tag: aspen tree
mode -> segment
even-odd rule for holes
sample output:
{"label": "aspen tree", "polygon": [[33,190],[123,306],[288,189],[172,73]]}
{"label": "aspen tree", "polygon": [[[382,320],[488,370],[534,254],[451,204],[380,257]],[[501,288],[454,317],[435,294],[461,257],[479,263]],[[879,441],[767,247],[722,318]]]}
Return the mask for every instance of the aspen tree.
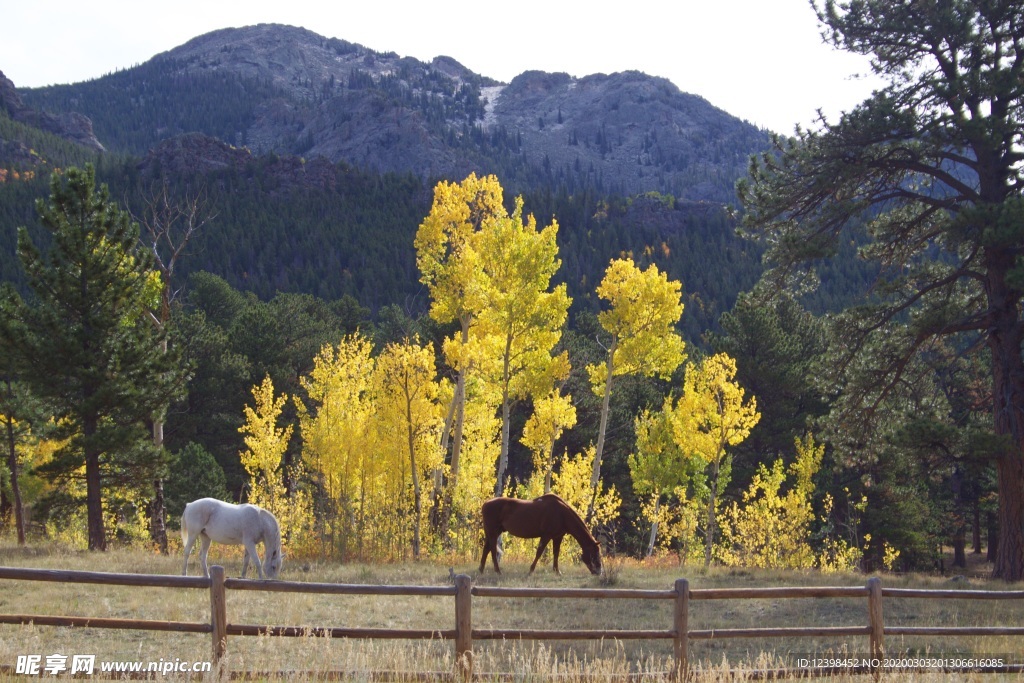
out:
{"label": "aspen tree", "polygon": [[703,462],[709,471],[708,480],[709,492],[705,532],[705,567],[711,563],[715,530],[717,497],[724,485],[724,467],[727,463],[727,448],[741,443],[760,419],[754,396],[744,401],[745,391],[735,380],[736,362],[726,354],[717,354],[685,368],[684,392],[673,411],[673,431],[676,442],[684,453],[689,453]]}
{"label": "aspen tree", "polygon": [[284,483],[284,456],[293,432],[293,425],[278,426],[287,396],[276,397],[272,380],[267,375],[259,386],[252,387],[254,406],[245,405],[244,410],[246,421],[239,429],[243,436],[246,449],[240,453],[241,463],[250,477],[250,488],[247,501],[264,508],[276,516],[281,526],[282,539],[287,541],[291,537],[301,532],[308,522],[309,506],[304,496],[297,491],[290,497]]}
{"label": "aspen tree", "polygon": [[735,500],[727,512],[727,521],[721,526],[726,545],[725,556],[726,564],[774,569],[778,568],[801,569],[813,567],[817,558],[810,545],[810,527],[814,519],[811,497],[814,491],[813,477],[820,468],[824,452],[824,444],[816,445],[810,433],[803,439],[795,439],[796,459],[787,469],[780,457],[770,467],[760,463],[747,491],[742,496],[742,508]]}
{"label": "aspen tree", "polygon": [[[662,499],[677,492],[685,499],[687,489],[702,480],[701,467],[685,454],[675,439],[674,428],[673,400],[671,396],[665,398],[662,409],[657,411],[644,410],[635,420],[636,452],[630,455],[628,462],[634,489],[638,495],[650,497],[650,504],[644,510],[651,523],[646,554],[651,557],[655,549],[662,521],[666,516],[662,508]],[[684,505],[686,500],[681,500],[679,505]]]}
{"label": "aspen tree", "polygon": [[400,459],[408,462],[412,486],[412,537],[411,546],[414,559],[419,559],[421,552],[422,495],[422,478],[429,472],[440,466],[443,456],[440,450],[438,438],[442,420],[441,409],[437,401],[439,390],[437,382],[433,347],[429,345],[421,345],[414,341],[407,340],[402,343],[388,344],[377,359],[373,381],[376,410],[376,420],[389,426],[384,431],[392,436],[392,443],[381,443],[382,450],[392,450],[400,455]]}
{"label": "aspen tree", "polygon": [[496,496],[503,494],[510,439],[510,412],[513,401],[533,396],[542,396],[557,382],[566,378],[569,368],[567,352],[554,357],[551,352],[560,339],[570,302],[564,282],[551,290],[550,281],[559,266],[556,221],[539,231],[534,216],[522,217],[523,201],[518,197],[512,215],[487,221],[480,233],[479,250],[484,260],[483,273],[484,306],[479,316],[481,332],[494,338],[490,347],[497,356],[495,383],[500,387],[501,397],[502,437],[494,492]]}
{"label": "aspen tree", "polygon": [[634,374],[667,378],[684,361],[684,342],[675,328],[683,312],[679,281],[671,281],[652,264],[642,272],[629,258],[612,260],[596,293],[609,304],[609,308],[599,313],[599,323],[610,336],[605,364],[588,365],[587,369],[593,389],[598,395],[603,397],[598,438],[593,461],[591,480],[591,497],[586,516],[588,521],[593,518],[599,483],[610,405],[613,377]]}
{"label": "aspen tree", "polygon": [[552,492],[552,475],[555,443],[565,429],[573,427],[576,422],[576,411],[570,396],[564,396],[556,390],[552,390],[548,395],[534,402],[534,411],[524,427],[521,442],[533,452],[534,468],[534,478],[542,482],[542,486],[534,486],[529,489],[539,495]]}
{"label": "aspen tree", "polygon": [[313,370],[300,380],[311,405],[298,405],[300,427],[303,443],[303,459],[309,469],[317,473],[328,498],[328,513],[323,521],[330,551],[347,555],[358,526],[353,522],[364,518],[361,494],[366,458],[371,450],[373,440],[370,428],[370,419],[374,412],[369,395],[369,381],[374,368],[370,342],[359,334],[346,337],[336,346],[326,344],[314,360]]}
{"label": "aspen tree", "polygon": [[[453,426],[450,466],[450,488],[456,488],[459,479],[465,412],[467,375],[472,368],[472,358],[466,351],[471,339],[471,333],[483,304],[482,271],[483,263],[477,248],[478,233],[487,220],[506,215],[502,189],[495,176],[478,177],[473,173],[460,184],[440,182],[435,188],[431,211],[419,227],[414,242],[422,282],[428,287],[431,297],[430,316],[440,323],[459,322],[458,337],[449,338],[444,345],[447,360],[458,373],[452,413]],[[442,438],[447,439],[449,431],[447,424]]]}

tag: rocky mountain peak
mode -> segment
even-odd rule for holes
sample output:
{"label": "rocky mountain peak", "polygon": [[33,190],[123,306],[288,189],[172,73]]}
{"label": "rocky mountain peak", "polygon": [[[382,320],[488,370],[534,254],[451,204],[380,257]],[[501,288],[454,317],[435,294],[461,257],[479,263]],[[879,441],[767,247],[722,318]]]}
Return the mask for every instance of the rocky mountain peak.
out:
{"label": "rocky mountain peak", "polygon": [[128,146],[119,150],[142,155],[160,140],[195,131],[259,154],[297,155],[309,159],[318,157],[378,172],[412,173],[426,179],[465,177],[468,172],[497,173],[513,193],[542,185],[632,194],[655,191],[694,201],[730,202],[734,199],[733,181],[745,173],[748,157],[768,147],[767,134],[663,80],[636,71],[575,77],[565,73],[525,72],[506,84],[473,72],[449,56],[437,56],[427,62],[320,35],[303,28],[271,24],[209,32],[132,69],[91,82],[34,93],[41,105],[73,103],[96,122],[115,148],[121,135]]}
{"label": "rocky mountain peak", "polygon": [[104,147],[95,136],[91,120],[81,113],[70,111],[55,115],[26,106],[14,83],[0,71],[0,110],[13,120],[45,131],[97,151],[104,151]]}
{"label": "rocky mountain peak", "polygon": [[430,66],[410,57],[402,58],[394,52],[379,52],[358,44],[335,38],[326,38],[304,28],[275,24],[261,24],[242,28],[218,30],[198,37],[177,48],[156,56],[154,60],[172,60],[182,63],[182,72],[213,71],[229,71],[245,78],[269,79],[274,85],[297,97],[307,98],[322,95],[325,87],[332,88],[341,83],[348,83],[355,71],[365,78],[377,80],[411,68],[420,70],[433,69],[456,81],[474,76],[471,72],[451,57],[436,57]]}

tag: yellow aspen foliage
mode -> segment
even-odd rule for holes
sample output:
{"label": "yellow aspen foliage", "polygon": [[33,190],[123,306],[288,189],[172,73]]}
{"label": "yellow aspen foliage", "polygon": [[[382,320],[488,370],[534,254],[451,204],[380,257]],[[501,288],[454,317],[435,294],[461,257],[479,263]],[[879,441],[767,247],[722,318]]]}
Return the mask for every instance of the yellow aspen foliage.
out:
{"label": "yellow aspen foliage", "polygon": [[[594,455],[594,447],[590,446],[584,453],[562,456],[552,474],[552,492],[559,496],[581,515],[591,501],[590,476]],[[614,485],[608,486],[602,483],[597,497],[593,518],[587,525],[595,536],[619,519],[622,500]],[[521,539],[507,534],[504,540],[504,550],[509,556],[524,559],[532,559],[536,551],[536,539]],[[540,479],[534,476],[526,485],[519,488],[519,498],[533,498],[543,494],[536,492]],[[580,558],[580,547],[573,542],[562,546],[562,556],[574,561]]]}
{"label": "yellow aspen foliage", "polygon": [[493,497],[496,479],[495,463],[500,449],[500,421],[496,413],[496,402],[492,400],[494,395],[483,391],[476,395],[474,390],[482,390],[478,382],[471,382],[469,395],[475,398],[467,403],[462,460],[462,475],[452,493],[452,508],[449,512],[452,550],[458,553],[478,553],[480,548],[482,523],[480,513],[483,502]]}
{"label": "yellow aspen foliage", "polygon": [[645,409],[635,421],[636,452],[630,455],[628,461],[634,489],[643,501],[641,518],[650,524],[646,555],[651,556],[657,548],[666,549],[675,543],[680,546],[693,546],[692,538],[696,533],[696,525],[684,520],[696,519],[692,513],[707,496],[707,488],[703,471],[703,463],[686,455],[675,440],[672,397],[666,397],[661,410],[653,412]]}
{"label": "yellow aspen foliage", "polygon": [[634,426],[636,435],[636,452],[630,455],[628,461],[634,489],[639,495],[655,494],[659,496],[670,492],[679,485],[687,483],[692,476],[687,467],[691,461],[683,453],[676,441],[673,425],[672,397],[665,397],[662,410],[653,412],[646,409],[636,418]]}
{"label": "yellow aspen foliage", "polygon": [[292,425],[277,427],[283,407],[287,400],[287,396],[275,397],[273,384],[268,374],[259,386],[253,387],[252,391],[255,407],[244,406],[246,422],[239,430],[244,436],[245,450],[240,453],[241,463],[250,476],[249,502],[264,507],[273,512],[279,498],[283,497],[284,488],[279,475],[279,470],[293,430]]}
{"label": "yellow aspen foliage", "polygon": [[[52,458],[54,452],[66,445],[66,439],[59,442],[39,438],[32,431],[31,424],[26,420],[18,420],[13,416],[0,410],[0,429],[4,431],[7,450],[14,448],[14,464],[18,470],[18,477],[23,499],[25,495],[26,480],[33,482],[29,488],[42,485],[44,480],[35,478],[32,473],[33,468]],[[6,489],[11,486],[10,453],[0,462],[0,486]],[[29,500],[23,500],[23,506],[28,504]]]}
{"label": "yellow aspen foliage", "polygon": [[554,222],[539,231],[534,216],[523,217],[523,199],[517,196],[513,213],[509,216],[495,216],[485,221],[479,233],[478,248],[483,260],[482,282],[484,305],[479,314],[480,334],[494,339],[488,346],[494,354],[493,371],[487,375],[487,380],[498,385],[501,395],[502,435],[495,495],[502,493],[510,443],[510,413],[513,402],[533,396],[542,396],[569,374],[568,354],[553,356],[552,351],[560,339],[570,302],[564,282],[551,290],[551,279],[559,267],[557,238],[558,224]]}
{"label": "yellow aspen foliage", "polygon": [[[787,471],[782,460],[778,459],[769,467],[761,463],[742,499],[742,507],[735,501],[729,509],[722,527],[723,540],[720,556],[726,565],[777,569],[801,569],[814,567],[817,559],[810,543],[811,524],[814,520],[811,499],[814,491],[813,476],[819,471],[824,451],[824,444],[816,445],[811,434],[802,439],[796,438],[796,458]],[[788,491],[781,491],[788,484]]]}
{"label": "yellow aspen foliage", "polygon": [[565,429],[573,427],[576,422],[576,411],[570,396],[561,394],[556,390],[552,390],[545,397],[534,401],[534,412],[525,424],[521,441],[533,454],[533,473],[524,490],[523,497],[536,497],[552,491],[552,474],[554,467],[554,449],[555,443]]}
{"label": "yellow aspen foliage", "polygon": [[596,292],[610,306],[597,315],[603,329],[611,335],[609,350],[610,362],[587,366],[594,392],[600,396],[604,394],[608,377],[635,374],[668,378],[684,360],[685,344],[675,328],[682,315],[681,282],[671,281],[653,264],[643,271],[636,267],[631,258],[612,260]]}
{"label": "yellow aspen foliage", "polygon": [[[480,255],[478,243],[484,223],[508,216],[503,204],[503,191],[496,177],[492,175],[481,178],[472,173],[461,183],[440,182],[436,185],[431,210],[419,227],[414,242],[422,283],[427,286],[431,296],[430,317],[441,323],[458,321],[460,330],[443,345],[447,363],[458,373],[456,387],[452,400],[453,428],[451,434],[450,487],[457,487],[461,468],[461,456],[467,397],[466,381],[472,366],[473,354],[467,352],[471,341],[471,332],[478,314],[485,306],[483,279],[484,260]],[[442,437],[447,445],[449,432],[446,428]]]}
{"label": "yellow aspen foliage", "polygon": [[[15,449],[19,470],[19,484],[23,506],[30,507],[40,499],[57,489],[68,495],[83,497],[86,493],[84,465],[78,471],[78,476],[59,482],[52,482],[36,473],[37,468],[41,468],[59,456],[60,451],[69,446],[72,436],[56,439],[45,438],[33,432],[27,422],[18,423],[12,419],[10,426],[13,432],[18,434]],[[79,510],[60,524],[48,519],[45,524],[47,537],[74,548],[84,549],[88,547],[84,510]],[[52,419],[43,431],[50,432],[59,424]]]}
{"label": "yellow aspen foliage", "polygon": [[887,542],[883,542],[883,565],[886,570],[891,571],[895,570],[900,555],[900,551],[892,546]]}
{"label": "yellow aspen foliage", "polygon": [[369,395],[369,383],[374,367],[370,342],[359,334],[344,338],[337,346],[325,345],[314,360],[313,370],[300,380],[309,398],[310,406],[297,404],[304,465],[316,476],[326,495],[326,508],[317,520],[326,552],[346,557],[362,549],[362,535],[367,517],[363,497],[368,483],[374,478],[373,437],[370,420],[374,412]]}
{"label": "yellow aspen foliage", "polygon": [[704,463],[709,490],[705,531],[705,566],[710,565],[714,543],[719,494],[727,482],[728,474],[727,448],[742,443],[760,419],[754,396],[745,400],[745,390],[735,381],[736,361],[724,353],[709,357],[687,367],[684,382],[684,392],[673,411],[673,431],[677,445],[684,452]]}
{"label": "yellow aspen foliage", "polygon": [[461,183],[440,182],[435,186],[433,203],[430,212],[419,227],[414,242],[422,282],[428,287],[431,298],[430,317],[442,323],[462,320],[476,314],[482,307],[481,271],[483,266],[476,243],[479,231],[486,220],[507,216],[503,203],[503,191],[496,177],[492,175],[478,178],[474,172]]}
{"label": "yellow aspen foliage", "polygon": [[613,377],[638,373],[647,376],[657,375],[667,379],[684,360],[684,342],[675,328],[683,312],[680,282],[671,281],[652,264],[644,272],[636,267],[631,258],[612,260],[596,293],[608,303],[608,308],[598,314],[601,327],[611,336],[606,363],[589,365],[587,369],[594,392],[603,398],[598,436],[591,476],[591,498],[587,508],[587,520],[594,516],[609,411]]}
{"label": "yellow aspen foliage", "polygon": [[706,485],[703,496],[691,495],[690,490],[680,487],[674,491],[674,496],[678,503],[673,509],[673,513],[666,528],[666,535],[676,540],[680,562],[685,564],[704,560],[704,549],[698,532],[701,527],[705,508],[707,491]]}
{"label": "yellow aspen foliage", "polygon": [[656,535],[649,538],[650,555],[666,552],[676,552],[681,565],[703,561],[704,545],[699,533],[706,504],[706,496],[696,497],[690,488],[680,486],[664,497],[643,497],[641,505],[641,520],[650,524],[652,529],[656,529]]}
{"label": "yellow aspen foliage", "polygon": [[[863,552],[856,542],[856,532],[853,539],[844,538],[838,535],[832,522],[832,515],[834,507],[834,499],[830,493],[826,493],[823,502],[822,521],[825,527],[825,533],[819,550],[817,563],[820,570],[824,573],[831,573],[855,571],[860,565],[863,558]],[[858,517],[866,509],[867,497],[863,497],[860,501],[849,506],[849,511],[852,517],[851,522],[855,525]],[[870,535],[865,535],[864,542],[866,547],[870,540]],[[845,494],[849,497],[849,491],[844,489]]]}
{"label": "yellow aspen foliage", "polygon": [[260,385],[252,388],[254,406],[245,405],[244,411],[246,422],[239,429],[243,436],[246,449],[240,453],[241,462],[250,478],[250,486],[247,498],[250,503],[263,507],[276,516],[281,526],[282,540],[286,545],[291,538],[300,536],[310,520],[308,499],[297,491],[289,495],[284,482],[284,456],[293,431],[293,425],[278,426],[283,408],[288,399],[285,395],[276,398],[272,381],[268,375]]}
{"label": "yellow aspen foliage", "polygon": [[443,418],[438,400],[440,388],[437,382],[433,347],[408,340],[403,343],[388,344],[377,359],[372,382],[378,447],[382,458],[389,464],[390,475],[384,483],[395,505],[392,515],[403,528],[412,528],[410,547],[414,559],[420,558],[425,517],[424,482],[444,463],[439,438]]}
{"label": "yellow aspen foliage", "polygon": [[[593,445],[582,453],[565,457],[553,477],[552,490],[577,511],[581,513],[591,501],[592,497],[589,482],[589,478],[595,454]],[[622,502],[621,497],[614,486],[601,483],[594,506],[594,514],[589,526],[592,532],[608,526],[618,519]]]}

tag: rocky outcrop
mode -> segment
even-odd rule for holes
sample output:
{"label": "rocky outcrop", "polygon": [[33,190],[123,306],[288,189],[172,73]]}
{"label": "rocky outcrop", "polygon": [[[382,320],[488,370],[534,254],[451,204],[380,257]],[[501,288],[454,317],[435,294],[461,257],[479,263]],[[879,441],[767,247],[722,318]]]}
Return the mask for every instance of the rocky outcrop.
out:
{"label": "rocky outcrop", "polygon": [[67,112],[56,115],[30,108],[25,105],[13,82],[0,71],[0,108],[13,120],[45,131],[97,151],[104,151],[104,147],[95,136],[91,120],[85,115],[75,112]]}
{"label": "rocky outcrop", "polygon": [[[182,177],[199,176],[205,178],[215,178],[218,173],[226,172],[243,175],[251,175],[257,159],[250,150],[232,146],[217,139],[199,133],[191,133],[169,139],[154,147],[138,165],[138,170],[144,175],[156,175],[168,173]],[[323,157],[307,161],[295,156],[275,156],[268,159],[261,159],[260,169],[266,180],[272,181],[267,185],[275,190],[296,189],[328,189],[336,185],[338,168]]]}

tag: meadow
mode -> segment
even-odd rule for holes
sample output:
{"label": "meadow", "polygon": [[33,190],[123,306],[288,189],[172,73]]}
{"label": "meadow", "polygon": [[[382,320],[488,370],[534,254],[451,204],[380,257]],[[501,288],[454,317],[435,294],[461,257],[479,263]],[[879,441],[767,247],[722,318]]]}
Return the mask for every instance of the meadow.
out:
{"label": "meadow", "polygon": [[[604,577],[591,576],[581,564],[565,561],[558,577],[548,563],[529,576],[529,557],[505,557],[500,578],[489,568],[480,576],[473,560],[372,565],[309,560],[285,562],[282,580],[382,585],[448,585],[452,573],[470,575],[478,586],[672,589],[676,578],[689,578],[691,589],[800,586],[863,586],[868,577],[861,574],[833,574],[684,567],[669,559],[644,562],[607,557]],[[454,667],[451,641],[352,640],[312,637],[284,638],[229,636],[225,665],[229,671],[290,672],[295,680],[316,680],[331,672],[347,672],[344,680],[369,680],[386,672],[400,680],[450,672]],[[601,680],[628,676],[634,679],[657,678],[672,669],[672,641],[475,641],[476,671],[486,680]],[[227,596],[228,622],[255,625],[324,626],[442,630],[453,628],[454,608],[451,597],[331,596],[233,590]],[[209,592],[202,590],[100,586],[4,580],[0,586],[0,614],[48,614],[196,622],[210,619]],[[189,662],[210,660],[209,635],[58,627],[0,625],[0,666],[13,666],[20,654],[95,654],[97,661]],[[473,626],[477,629],[671,629],[672,600],[598,600],[477,597],[473,601]],[[695,681],[729,680],[751,672],[796,666],[799,659],[817,656],[868,656],[867,637],[848,637],[839,642],[825,638],[777,639],[715,639],[690,642],[690,655]],[[776,626],[859,626],[867,624],[867,603],[860,598],[692,601],[689,622],[690,630]],[[54,545],[17,546],[0,540],[0,566],[158,574],[181,574],[181,552],[165,556],[137,549],[115,549],[102,554],[71,550]],[[886,599],[885,625],[940,626],[1020,625],[1021,601]],[[886,639],[887,654],[993,656],[1024,664],[1024,643],[1020,637],[981,636],[948,638],[891,636]],[[885,587],[992,590],[1023,588],[969,576],[887,575],[880,576]],[[945,674],[937,671],[914,674],[883,674],[883,680],[914,681],[951,680],[1024,681],[1024,674]],[[225,566],[228,576],[238,576],[242,562],[239,549],[214,545],[209,560]],[[833,676],[826,680],[871,680],[870,675]],[[194,555],[189,575],[200,572]],[[0,679],[26,680],[9,673]]]}

